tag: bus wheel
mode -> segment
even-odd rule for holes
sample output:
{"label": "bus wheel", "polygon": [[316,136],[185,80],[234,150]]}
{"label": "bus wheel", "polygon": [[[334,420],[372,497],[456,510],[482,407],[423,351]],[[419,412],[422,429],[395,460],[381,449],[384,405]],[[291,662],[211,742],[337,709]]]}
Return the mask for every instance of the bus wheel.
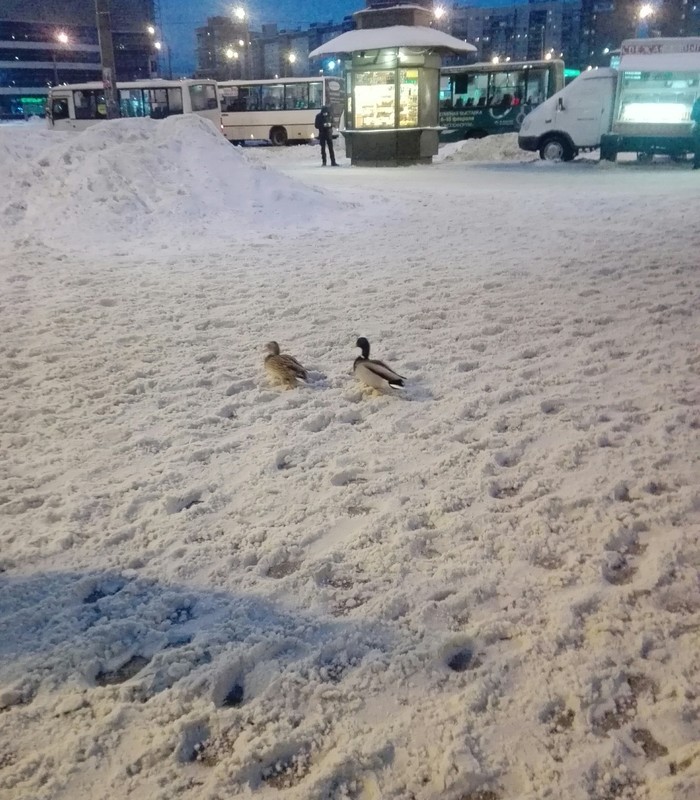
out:
{"label": "bus wheel", "polygon": [[285,127],[275,127],[271,129],[269,138],[273,146],[285,146],[288,140],[288,136]]}
{"label": "bus wheel", "polygon": [[547,138],[543,141],[539,149],[540,158],[543,160],[556,162],[563,161],[570,161],[575,157],[575,152],[569,143],[564,137],[555,135]]}
{"label": "bus wheel", "polygon": [[650,164],[653,160],[653,153],[647,151],[637,152],[637,162],[644,164]]}

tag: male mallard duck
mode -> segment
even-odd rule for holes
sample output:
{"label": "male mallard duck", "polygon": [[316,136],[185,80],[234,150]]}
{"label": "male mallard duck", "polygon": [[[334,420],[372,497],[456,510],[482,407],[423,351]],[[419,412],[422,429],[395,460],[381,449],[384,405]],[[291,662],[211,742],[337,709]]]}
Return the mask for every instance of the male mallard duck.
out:
{"label": "male mallard duck", "polygon": [[264,361],[265,370],[274,381],[285,385],[290,388],[296,386],[298,380],[307,381],[307,370],[293,356],[280,353],[280,348],[277,342],[271,341],[266,346],[267,354]]}
{"label": "male mallard duck", "polygon": [[384,390],[388,388],[400,388],[404,386],[404,379],[383,362],[369,358],[370,348],[369,341],[364,337],[357,338],[356,347],[360,347],[362,354],[354,360],[353,371],[358,379],[370,387],[380,390]]}

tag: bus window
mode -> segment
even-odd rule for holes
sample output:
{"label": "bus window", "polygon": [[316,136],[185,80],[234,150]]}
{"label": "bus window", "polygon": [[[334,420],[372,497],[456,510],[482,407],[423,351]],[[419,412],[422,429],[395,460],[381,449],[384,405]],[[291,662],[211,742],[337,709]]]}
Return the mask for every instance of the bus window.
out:
{"label": "bus window", "polygon": [[321,81],[315,81],[308,84],[309,96],[308,109],[320,109],[323,104],[323,85]]}
{"label": "bus window", "polygon": [[119,92],[120,113],[122,117],[142,117],[146,116],[143,94],[143,90],[139,89],[121,89]]}
{"label": "bus window", "polygon": [[261,87],[254,85],[248,85],[250,86],[226,87],[225,94],[221,97],[222,111],[227,113],[234,112],[256,111],[260,109],[261,102],[260,98],[261,92]]}
{"label": "bus window", "polygon": [[55,99],[52,104],[51,109],[51,119],[55,121],[56,120],[69,119],[69,105],[67,99]]}
{"label": "bus window", "polygon": [[195,112],[216,109],[218,105],[215,85],[210,84],[196,84],[190,85],[189,89],[192,111]]}
{"label": "bus window", "polygon": [[227,113],[243,110],[239,97],[239,93],[242,90],[237,87],[224,87],[220,96],[220,103],[222,112]]}
{"label": "bus window", "polygon": [[474,73],[476,74],[453,75],[453,103],[455,109],[476,106],[480,107],[486,105],[488,93],[488,75],[484,73]]}
{"label": "bus window", "polygon": [[169,114],[183,114],[183,109],[182,88],[170,88],[167,90]]}
{"label": "bus window", "polygon": [[236,110],[241,111],[259,111],[262,107],[262,86],[242,86],[239,90],[239,99],[240,107]]}
{"label": "bus window", "polygon": [[453,108],[452,93],[452,78],[449,76],[441,76],[440,79],[439,95],[440,99],[440,108],[446,110],[450,110]]}
{"label": "bus window", "polygon": [[526,71],[524,98],[529,105],[536,105],[542,102],[549,96],[548,85],[549,72],[545,69],[531,69]]}
{"label": "bus window", "polygon": [[150,107],[150,117],[154,119],[161,119],[167,117],[169,113],[167,89],[161,88],[155,89],[145,89],[144,92],[145,97]]}
{"label": "bus window", "polygon": [[262,86],[241,86],[241,99],[243,103],[243,111],[259,111],[262,107]]}
{"label": "bus window", "polygon": [[279,110],[283,108],[284,90],[283,85],[274,85],[262,84],[262,110]]}
{"label": "bus window", "polygon": [[524,89],[521,72],[496,72],[491,75],[490,98],[490,105],[506,107],[520,104],[523,99]]}
{"label": "bus window", "polygon": [[308,108],[308,84],[304,83],[286,84],[284,88],[285,94],[284,108],[287,110],[296,109],[304,109]]}
{"label": "bus window", "polygon": [[73,92],[74,98],[75,118],[85,120],[102,119],[106,117],[106,109],[104,95],[101,90],[77,90]]}

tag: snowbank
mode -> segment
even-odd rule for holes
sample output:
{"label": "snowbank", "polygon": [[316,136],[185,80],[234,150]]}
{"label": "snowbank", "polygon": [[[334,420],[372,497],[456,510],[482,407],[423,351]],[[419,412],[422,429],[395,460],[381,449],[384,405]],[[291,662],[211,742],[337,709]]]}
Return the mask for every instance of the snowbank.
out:
{"label": "snowbank", "polygon": [[479,139],[470,139],[444,145],[434,160],[451,162],[466,161],[519,161],[526,162],[539,159],[537,154],[521,150],[518,145],[518,133],[509,133],[507,134],[494,135]]}
{"label": "snowbank", "polygon": [[25,239],[54,247],[81,248],[99,242],[103,246],[144,237],[176,243],[202,236],[222,236],[314,224],[327,210],[327,202],[322,191],[297,184],[293,179],[253,163],[221,137],[214,124],[192,114],[157,122],[150,120],[120,120],[102,123],[78,134],[60,134],[33,126],[12,126],[0,130],[0,185],[13,187],[0,201],[0,217],[14,244]]}

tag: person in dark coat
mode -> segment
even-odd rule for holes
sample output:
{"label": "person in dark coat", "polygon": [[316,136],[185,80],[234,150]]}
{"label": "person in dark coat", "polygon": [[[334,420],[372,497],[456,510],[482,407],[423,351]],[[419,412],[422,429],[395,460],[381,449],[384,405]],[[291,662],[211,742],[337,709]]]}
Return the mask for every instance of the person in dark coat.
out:
{"label": "person in dark coat", "polygon": [[691,112],[691,120],[693,124],[694,157],[693,162],[693,169],[700,169],[700,97],[697,97],[694,103]]}
{"label": "person in dark coat", "polygon": [[322,106],[320,112],[316,115],[315,122],[315,126],[318,131],[321,148],[322,158],[322,165],[327,165],[326,148],[327,146],[332,166],[338,166],[335,159],[332,135],[332,120],[330,110],[327,106]]}

